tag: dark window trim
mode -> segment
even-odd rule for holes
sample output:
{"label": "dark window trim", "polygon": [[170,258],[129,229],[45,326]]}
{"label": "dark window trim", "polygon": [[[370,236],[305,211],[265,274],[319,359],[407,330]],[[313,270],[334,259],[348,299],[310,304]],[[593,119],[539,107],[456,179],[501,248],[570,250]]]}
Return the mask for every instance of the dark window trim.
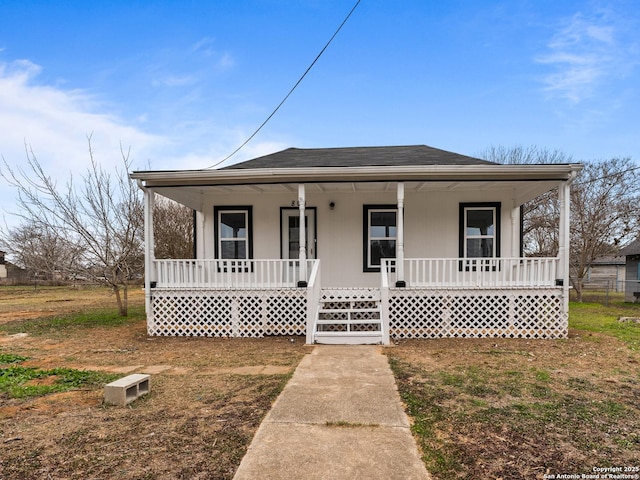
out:
{"label": "dark window trim", "polygon": [[197,212],[194,208],[194,210],[192,210],[192,214],[193,242],[193,259],[197,259],[198,244],[197,223]]}
{"label": "dark window trim", "polygon": [[363,272],[380,272],[382,267],[369,267],[368,265],[369,237],[368,239],[369,231],[369,210],[396,210],[396,229],[397,225],[398,204],[365,204],[363,207],[363,224],[362,228],[363,232]]}
{"label": "dark window trim", "polygon": [[[464,245],[466,237],[465,210],[468,208],[495,208],[495,232],[494,236],[495,246],[495,257],[485,257],[497,259],[501,257],[501,248],[500,239],[502,234],[501,223],[501,202],[466,202],[459,204],[459,258],[463,259],[467,259],[464,255]],[[459,263],[459,270],[474,271],[478,268],[462,260]],[[478,261],[482,261],[484,257],[469,257],[469,260]],[[496,270],[495,263],[491,270]],[[501,265],[498,261],[497,266]],[[488,267],[483,267],[488,270]]]}
{"label": "dark window trim", "polygon": [[[214,206],[214,255],[216,259],[233,261],[234,259],[221,259],[219,249],[219,216],[220,212],[231,211],[245,211],[247,214],[247,225],[248,235],[247,237],[248,259],[235,259],[240,262],[243,261],[248,261],[253,259],[253,207],[250,205],[239,205],[241,206],[233,205],[222,205],[218,206]],[[252,272],[253,270],[253,262],[250,262]],[[247,267],[244,271],[250,271]]]}

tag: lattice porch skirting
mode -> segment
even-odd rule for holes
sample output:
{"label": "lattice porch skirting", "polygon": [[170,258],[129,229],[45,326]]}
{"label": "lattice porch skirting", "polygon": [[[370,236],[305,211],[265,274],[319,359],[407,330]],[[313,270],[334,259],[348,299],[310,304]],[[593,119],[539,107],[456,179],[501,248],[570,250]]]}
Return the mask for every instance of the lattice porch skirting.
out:
{"label": "lattice porch skirting", "polygon": [[147,326],[149,335],[180,336],[246,337],[262,337],[266,335],[304,335],[306,330],[307,308],[307,289],[239,290],[181,290],[153,290],[151,302],[151,313],[148,317]]}
{"label": "lattice porch skirting", "polygon": [[562,290],[554,289],[454,290],[404,289],[391,289],[389,293],[389,325],[390,335],[394,338],[424,338],[463,337],[472,338],[493,337],[516,338],[565,338],[568,333],[568,321],[567,314],[563,312]]}
{"label": "lattice porch skirting", "polygon": [[[568,317],[563,311],[562,289],[452,290],[408,289],[390,289],[388,310],[390,335],[394,338],[466,338],[494,337],[517,338],[565,338],[568,333]],[[242,290],[163,290],[157,289],[152,292],[151,309],[147,322],[149,335],[233,337],[261,337],[265,335],[305,335],[308,297],[306,289]],[[323,291],[322,300],[341,302],[346,290]],[[378,292],[373,290],[366,293],[362,301],[378,300]]]}

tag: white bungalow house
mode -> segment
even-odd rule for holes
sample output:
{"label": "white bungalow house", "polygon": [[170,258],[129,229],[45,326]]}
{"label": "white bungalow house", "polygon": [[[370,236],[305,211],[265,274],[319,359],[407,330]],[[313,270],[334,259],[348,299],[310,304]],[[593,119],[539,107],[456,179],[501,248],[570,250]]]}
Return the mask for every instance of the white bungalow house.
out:
{"label": "white bungalow house", "polygon": [[[554,338],[567,336],[568,310],[569,186],[582,166],[578,164],[530,165],[502,165],[422,145],[416,146],[309,149],[292,148],[217,170],[136,171],[130,174],[145,192],[146,301],[148,332],[152,335],[223,336],[306,335],[306,343],[389,343],[391,338],[484,337]],[[153,244],[153,194],[163,195],[195,210],[196,259],[155,260]],[[559,256],[554,258],[523,258],[520,207],[530,199],[558,187],[561,211]]]}

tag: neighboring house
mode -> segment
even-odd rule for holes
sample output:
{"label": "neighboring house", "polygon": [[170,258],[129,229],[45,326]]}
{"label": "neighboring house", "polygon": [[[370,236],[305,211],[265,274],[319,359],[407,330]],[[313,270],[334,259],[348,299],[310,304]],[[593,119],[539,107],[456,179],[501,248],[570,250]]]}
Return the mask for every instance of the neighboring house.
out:
{"label": "neighboring house", "polygon": [[607,289],[619,292],[624,291],[625,275],[625,257],[618,255],[612,256],[604,256],[596,258],[591,264],[583,281],[583,286],[588,288]]}
{"label": "neighboring house", "polygon": [[[502,165],[425,146],[287,149],[222,169],[132,172],[145,194],[146,299],[148,334],[221,336],[306,335],[307,343],[389,343],[391,338],[490,337],[554,338],[567,336],[568,320],[569,185],[582,167],[578,164],[530,165]],[[153,193],[169,198],[196,210],[196,259],[155,260],[153,248]],[[522,258],[520,207],[530,199],[558,187],[561,210],[558,258]]]}
{"label": "neighboring house", "polygon": [[32,279],[29,275],[28,271],[17,266],[6,260],[6,252],[0,251],[0,282],[5,285],[10,284],[21,284],[30,282]]}
{"label": "neighboring house", "polygon": [[640,302],[640,238],[619,252],[619,255],[626,257],[625,274],[625,301],[632,302]]}
{"label": "neighboring house", "polygon": [[7,277],[7,271],[5,258],[6,252],[2,251],[0,251],[0,279],[3,279]]}

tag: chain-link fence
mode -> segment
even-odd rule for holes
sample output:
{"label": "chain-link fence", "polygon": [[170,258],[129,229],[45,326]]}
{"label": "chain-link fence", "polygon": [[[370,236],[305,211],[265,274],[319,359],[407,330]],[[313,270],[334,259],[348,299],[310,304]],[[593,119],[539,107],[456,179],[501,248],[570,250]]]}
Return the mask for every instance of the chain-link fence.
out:
{"label": "chain-link fence", "polygon": [[[612,280],[604,280],[585,282],[582,287],[582,302],[601,303],[607,305],[611,303],[631,302],[640,303],[640,281],[631,281],[610,279]],[[572,288],[570,291],[570,300],[575,301],[578,297],[576,289]]]}

